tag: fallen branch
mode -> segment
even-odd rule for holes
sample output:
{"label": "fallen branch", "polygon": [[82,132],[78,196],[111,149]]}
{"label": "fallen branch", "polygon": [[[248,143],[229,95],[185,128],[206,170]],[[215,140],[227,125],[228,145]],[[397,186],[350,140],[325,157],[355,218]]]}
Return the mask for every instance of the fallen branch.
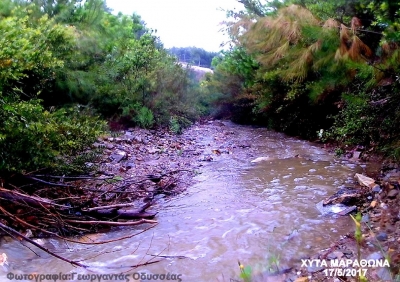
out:
{"label": "fallen branch", "polygon": [[85,268],[89,267],[88,266],[65,258],[58,255],[43,247],[39,244],[25,236],[19,232],[7,226],[0,222],[0,228],[4,230],[6,233],[10,233],[17,237],[30,243],[38,248],[55,257],[59,259],[69,263],[73,265]]}
{"label": "fallen branch", "polygon": [[157,212],[146,212],[134,210],[117,210],[118,218],[123,219],[136,219],[141,218],[139,219],[148,218],[154,218],[157,214]]}
{"label": "fallen branch", "polygon": [[90,225],[99,225],[118,226],[128,226],[137,225],[145,223],[155,224],[159,223],[157,221],[151,220],[142,219],[138,221],[130,222],[122,222],[102,221],[86,221],[72,220],[64,219],[65,222]]}
{"label": "fallen branch", "polygon": [[106,191],[99,195],[99,197],[101,197],[106,194],[109,193],[134,193],[130,191],[125,191],[121,190],[133,184],[137,184],[142,183],[145,181],[149,180],[155,183],[156,183],[160,182],[163,177],[185,171],[187,172],[191,172],[194,170],[180,169],[179,170],[175,170],[171,171],[158,175],[148,174],[144,179],[137,181],[132,181],[131,178],[124,179],[124,184],[116,187],[114,187]]}
{"label": "fallen branch", "polygon": [[145,210],[151,206],[153,202],[148,202],[140,208],[134,209],[125,209],[132,206],[132,203],[126,204],[117,204],[113,205],[91,208],[81,211],[86,212],[90,215],[97,218],[102,217],[117,219],[149,219],[154,218],[157,214],[157,212],[146,212]]}
{"label": "fallen branch", "polygon": [[136,210],[123,210],[109,209],[105,209],[103,210],[99,210],[91,212],[90,215],[96,218],[103,217],[105,217],[115,219],[140,219],[145,218],[149,219],[154,218],[157,214],[157,212],[146,212],[135,209]]}
{"label": "fallen branch", "polygon": [[[139,232],[129,235],[110,240],[105,241],[93,242],[85,242],[77,241],[69,239],[68,241],[81,244],[89,244],[91,245],[104,244],[119,241],[126,239],[128,239],[143,233],[149,230],[150,229],[155,227],[158,223],[156,223],[156,224],[149,227]],[[65,239],[67,238],[62,238]]]}
{"label": "fallen branch", "polygon": [[61,236],[59,234],[52,232],[46,230],[39,227],[33,225],[13,215],[4,209],[0,206],[0,210],[6,215],[25,226],[32,229],[41,231],[42,232],[49,235],[54,236],[68,242],[82,244],[94,245],[101,244],[105,244],[131,238],[144,232],[156,226],[157,225],[153,225],[141,231],[134,234],[129,235],[115,239],[103,241],[99,241],[95,242],[96,241],[88,242],[84,242],[76,240]]}
{"label": "fallen branch", "polygon": [[69,176],[62,176],[44,175],[33,175],[33,177],[44,177],[58,179],[72,179],[76,180],[83,179],[83,180],[87,179],[102,180],[106,180],[111,179],[115,176],[106,177],[102,178],[93,176],[75,176],[77,177]]}
{"label": "fallen branch", "polygon": [[0,187],[0,198],[5,198],[3,199],[10,200],[24,203],[37,207],[44,207],[48,208],[55,205],[59,207],[69,208],[70,207],[59,205],[48,199],[44,199],[39,197],[33,196],[31,196],[14,191],[13,191],[3,188]]}
{"label": "fallen branch", "polygon": [[105,206],[100,206],[91,208],[83,209],[82,210],[82,211],[89,212],[98,210],[109,209],[114,209],[126,207],[130,207],[136,205],[132,203],[127,203],[125,204],[117,204]]}
{"label": "fallen branch", "polygon": [[56,183],[45,181],[41,179],[34,177],[26,175],[24,175],[24,177],[41,183],[49,185],[54,186],[62,187],[73,188],[73,186],[64,184]]}

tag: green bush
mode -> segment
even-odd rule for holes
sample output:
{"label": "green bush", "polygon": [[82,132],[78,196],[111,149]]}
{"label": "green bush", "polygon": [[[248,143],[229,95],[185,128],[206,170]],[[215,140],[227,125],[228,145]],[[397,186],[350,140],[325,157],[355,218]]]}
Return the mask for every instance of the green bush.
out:
{"label": "green bush", "polygon": [[178,116],[173,116],[170,118],[169,127],[170,131],[174,133],[175,134],[181,134],[183,130],[184,129],[188,127],[192,124],[187,118]]}
{"label": "green bush", "polygon": [[174,134],[179,134],[181,132],[181,128],[177,118],[175,117],[171,117],[170,120],[169,128],[171,132],[176,133]]}
{"label": "green bush", "polygon": [[151,110],[148,108],[144,106],[137,111],[135,118],[134,116],[134,120],[140,127],[145,128],[150,128],[153,126],[154,122],[154,116]]}
{"label": "green bush", "polygon": [[330,130],[326,131],[324,135],[325,140],[334,140],[342,144],[355,145],[359,144],[369,146],[379,143],[381,141],[381,133],[384,129],[382,125],[382,117],[380,112],[382,109],[373,106],[369,103],[370,97],[364,93],[346,93],[342,95],[343,108],[334,118],[334,123]]}
{"label": "green bush", "polygon": [[340,113],[334,117],[334,123],[332,127],[324,133],[323,141],[336,141],[341,145],[363,145],[381,151],[388,157],[398,160],[400,155],[399,143],[400,135],[398,129],[400,125],[400,102],[399,87],[396,82],[389,87],[377,87],[369,92],[365,91],[360,93],[357,91],[347,93],[342,96],[341,109]]}
{"label": "green bush", "polygon": [[28,101],[1,102],[0,106],[2,110],[0,113],[0,173],[35,171],[41,169],[61,170],[69,172],[76,172],[85,170],[84,164],[74,167],[68,165],[74,165],[74,160],[80,156],[84,155],[87,149],[105,129],[106,124],[97,117],[90,114],[87,110],[83,110],[78,107],[66,109],[61,109],[51,112],[44,109],[39,100],[32,100]]}

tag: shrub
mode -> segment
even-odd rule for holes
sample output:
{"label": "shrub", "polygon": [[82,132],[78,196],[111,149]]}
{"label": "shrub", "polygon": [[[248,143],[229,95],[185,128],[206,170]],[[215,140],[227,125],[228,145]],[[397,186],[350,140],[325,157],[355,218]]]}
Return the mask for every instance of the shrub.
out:
{"label": "shrub", "polygon": [[177,118],[175,117],[171,117],[170,120],[169,127],[170,131],[176,134],[179,134],[181,131],[181,127],[179,123]]}
{"label": "shrub", "polygon": [[138,109],[135,118],[134,116],[134,120],[140,127],[145,128],[150,128],[153,126],[154,122],[154,116],[151,110],[148,108],[144,106]]}
{"label": "shrub", "polygon": [[21,173],[31,171],[48,168],[56,171],[60,170],[70,172],[76,172],[85,170],[84,164],[73,167],[74,161],[79,156],[84,155],[86,150],[105,129],[105,123],[97,117],[90,114],[88,110],[77,107],[66,109],[61,109],[51,112],[44,109],[40,104],[40,100],[32,100],[28,101],[16,101],[5,103],[5,101],[0,101],[0,106],[2,110],[0,114],[0,173],[19,172]]}
{"label": "shrub", "polygon": [[183,129],[187,128],[188,127],[192,124],[191,121],[184,117],[178,116],[173,116],[170,118],[169,127],[170,131],[176,134],[181,134]]}

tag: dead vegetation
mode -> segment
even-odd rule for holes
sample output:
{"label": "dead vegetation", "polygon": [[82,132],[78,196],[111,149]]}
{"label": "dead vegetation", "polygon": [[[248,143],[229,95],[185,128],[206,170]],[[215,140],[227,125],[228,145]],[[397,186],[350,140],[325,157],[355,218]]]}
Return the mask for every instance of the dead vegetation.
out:
{"label": "dead vegetation", "polygon": [[[38,175],[25,177],[29,182],[19,187],[10,184],[5,187],[0,187],[0,208],[2,224],[16,230],[30,230],[29,234],[42,237],[48,235],[62,237],[82,234],[88,232],[94,232],[106,227],[135,225],[144,223],[155,224],[154,218],[157,212],[146,212],[148,208],[152,206],[154,197],[157,193],[170,193],[177,181],[176,176],[182,172],[177,170],[158,175],[146,175],[139,179],[115,177],[91,177],[87,176],[69,179],[50,175]],[[152,186],[151,192],[144,187]]]}
{"label": "dead vegetation", "polygon": [[135,231],[132,235],[108,241],[83,241],[78,238],[86,234],[109,230],[113,228],[143,225],[143,232],[157,225],[156,218],[157,212],[155,205],[158,199],[175,195],[183,191],[190,181],[195,163],[201,149],[197,147],[193,138],[189,139],[161,130],[156,132],[139,129],[131,129],[111,137],[101,137],[93,148],[103,148],[103,157],[99,158],[98,163],[87,163],[96,168],[92,173],[85,175],[66,176],[47,173],[43,170],[0,178],[0,234],[31,244],[58,258],[78,266],[86,266],[79,262],[72,262],[35,243],[34,238],[55,237],[67,242],[91,245],[104,244],[132,237],[142,232]]}

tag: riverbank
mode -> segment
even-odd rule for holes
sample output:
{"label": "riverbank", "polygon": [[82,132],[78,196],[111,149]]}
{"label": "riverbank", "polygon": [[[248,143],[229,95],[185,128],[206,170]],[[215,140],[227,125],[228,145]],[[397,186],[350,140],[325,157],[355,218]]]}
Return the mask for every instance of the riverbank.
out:
{"label": "riverbank", "polygon": [[[362,273],[365,274],[367,281],[400,281],[400,199],[399,195],[400,181],[400,171],[396,165],[388,165],[386,164],[381,166],[387,170],[371,172],[370,176],[375,178],[368,187],[361,185],[355,181],[356,189],[367,189],[368,193],[365,193],[365,198],[359,199],[359,203],[357,208],[361,215],[358,219],[362,237],[360,243],[357,242],[356,221],[354,223],[354,232],[341,237],[327,248],[304,259],[315,260],[314,263],[296,267],[292,270],[301,278],[297,278],[296,282],[319,281],[359,281],[357,277]],[[328,267],[337,262],[348,260],[352,263],[349,265],[333,268]],[[356,261],[370,261],[373,266],[361,267],[351,264]],[[379,267],[379,263],[385,265],[385,267]],[[326,262],[327,266],[320,263]],[[341,271],[341,275],[337,270]]]}
{"label": "riverbank", "polygon": [[[286,272],[279,276],[272,276],[270,281],[293,281],[301,277],[311,277],[309,281],[324,281],[322,269],[304,269],[298,264],[301,258],[336,257],[354,258],[354,237],[351,232],[326,250],[315,252],[319,246],[338,240],[335,232],[343,234],[342,230],[352,230],[351,221],[347,216],[336,219],[318,214],[316,203],[332,194],[343,183],[351,184],[356,181],[352,178],[356,167],[365,172],[370,172],[363,161],[332,158],[333,154],[324,150],[322,144],[313,144],[261,128],[238,126],[226,121],[204,121],[195,124],[180,135],[174,135],[167,131],[132,128],[113,135],[100,138],[92,147],[103,149],[103,157],[96,163],[87,163],[97,168],[91,179],[71,180],[37,176],[57,184],[74,185],[86,193],[79,194],[79,202],[86,202],[88,206],[73,205],[74,211],[69,217],[90,219],[95,213],[115,223],[139,222],[145,230],[158,222],[155,233],[161,233],[155,240],[161,251],[169,243],[163,241],[165,233],[174,238],[176,245],[167,255],[194,259],[193,264],[202,265],[206,270],[214,269],[206,276],[214,279],[224,269],[230,270],[225,277],[236,279],[239,275],[238,260],[249,266],[270,264],[265,255],[277,256],[286,262],[278,267]],[[370,204],[376,198],[371,198],[362,204],[364,211],[375,211],[374,216],[379,215],[381,201],[386,199],[383,191],[375,194],[383,197],[372,210]],[[43,197],[53,190],[53,195],[59,199],[69,190],[64,187],[53,187],[42,190]],[[95,232],[110,230],[110,226],[102,226],[97,223],[90,225]],[[181,272],[190,277],[195,274],[183,272],[191,262],[180,262]],[[127,236],[124,232],[119,238],[104,236],[103,241],[114,241]],[[57,203],[66,206],[73,201],[70,196]],[[31,230],[34,235],[47,235],[39,230]],[[217,264],[199,260],[204,256]],[[269,246],[265,239],[273,240],[275,246]],[[392,242],[392,233],[387,232],[388,242]],[[18,213],[18,218],[24,218],[23,213]],[[94,202],[87,201],[97,195]],[[181,240],[186,243],[180,248]],[[142,236],[136,240],[146,240]],[[78,228],[89,228],[82,225]]]}
{"label": "riverbank", "polygon": [[65,237],[109,229],[114,226],[124,226],[142,224],[157,224],[154,219],[158,212],[152,207],[160,199],[180,194],[193,183],[193,177],[198,174],[198,169],[222,155],[234,154],[238,156],[251,147],[249,143],[234,143],[224,144],[234,133],[220,121],[204,120],[193,125],[179,136],[165,129],[147,130],[139,128],[132,128],[114,133],[110,136],[104,136],[98,139],[88,151],[88,153],[100,154],[94,160],[85,164],[93,169],[89,175],[70,176],[53,175],[39,171],[23,175],[16,175],[0,189],[1,210],[4,220],[1,224],[19,231],[15,234],[25,239],[32,237]]}
{"label": "riverbank", "polygon": [[[239,159],[252,159],[251,164],[275,162],[274,158],[258,155],[257,149],[252,142],[259,136],[250,136],[246,139],[236,137],[238,132],[229,127],[224,123],[219,121],[207,121],[203,123],[199,123],[190,128],[181,136],[170,136],[166,138],[178,138],[181,147],[169,146],[166,150],[162,135],[151,141],[144,144],[156,144],[143,154],[136,157],[138,162],[146,165],[141,168],[149,174],[148,168],[157,168],[156,173],[162,173],[165,160],[172,156],[173,169],[177,169],[176,164],[182,164],[179,168],[190,167],[195,171],[194,175],[206,164],[215,161],[232,158]],[[365,174],[375,178],[379,188],[375,187],[373,193],[364,193],[365,199],[358,199],[358,208],[364,215],[362,224],[364,239],[361,252],[364,258],[381,259],[382,255],[389,254],[392,266],[399,265],[396,257],[398,253],[398,223],[396,219],[396,207],[398,215],[398,205],[392,191],[398,190],[396,175],[389,175],[383,176],[379,170],[379,165],[366,166]],[[357,246],[353,231],[346,235],[336,239],[329,248],[304,258],[327,260],[332,259],[357,259]],[[273,275],[272,279],[281,279],[281,281],[292,281],[306,277],[310,281],[347,281],[357,281],[351,277],[346,277],[346,280],[342,277],[326,277],[323,268],[313,267],[305,269],[298,265],[291,268],[289,274],[283,274],[278,277]],[[389,273],[385,270],[370,268],[367,273],[369,281],[387,281]],[[316,156],[295,154],[287,155],[282,154],[281,159],[296,159],[302,161],[317,160]],[[343,156],[342,161],[350,160],[351,164],[365,166],[365,162],[358,158],[359,154]],[[357,189],[363,189],[355,178],[350,185]],[[152,137],[150,136],[138,139],[142,141]],[[184,192],[184,186],[176,190]],[[144,137],[149,133],[143,130]],[[396,266],[391,273],[396,273]],[[334,155],[334,151],[330,151],[330,155]],[[259,281],[256,276],[253,281]],[[370,161],[374,156],[369,156]],[[330,220],[329,215],[325,220]],[[370,223],[368,228],[366,222]],[[109,151],[110,156],[113,151]],[[288,271],[289,267],[284,270]]]}
{"label": "riverbank", "polygon": [[2,226],[18,230],[14,235],[22,236],[22,238],[55,236],[62,237],[100,231],[115,226],[124,226],[144,223],[149,224],[155,224],[154,218],[158,211],[147,212],[159,198],[180,194],[190,184],[197,168],[201,166],[203,161],[212,161],[212,154],[204,155],[205,145],[201,145],[196,142],[196,124],[183,135],[176,135],[166,130],[146,130],[138,128],[133,128],[102,137],[88,149],[88,154],[95,156],[88,159],[85,164],[92,169],[90,174],[74,176],[54,175],[42,171],[32,172],[25,175],[14,175],[4,182],[0,191],[1,211],[3,217]]}

